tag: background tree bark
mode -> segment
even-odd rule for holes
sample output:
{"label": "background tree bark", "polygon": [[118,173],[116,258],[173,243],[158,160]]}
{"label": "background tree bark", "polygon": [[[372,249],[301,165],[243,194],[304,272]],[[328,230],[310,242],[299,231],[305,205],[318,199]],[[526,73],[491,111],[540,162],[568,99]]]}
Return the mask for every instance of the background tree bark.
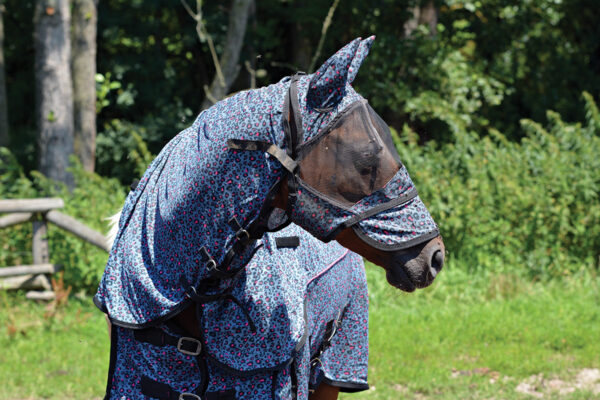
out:
{"label": "background tree bark", "polygon": [[232,84],[236,78],[240,70],[239,61],[240,52],[244,41],[250,4],[253,0],[233,0],[230,13],[226,41],[223,52],[220,59],[220,64],[225,82],[222,82],[220,78],[216,75],[207,91],[206,96],[202,104],[202,110],[212,106],[215,102],[224,98]]}
{"label": "background tree bark", "polygon": [[97,8],[98,0],[73,0],[72,33],[71,37],[72,51],[72,61],[74,128],[74,150],[86,171],[94,171],[96,139],[96,94],[95,85],[96,63]]}
{"label": "background tree bark", "polygon": [[[310,40],[308,36],[307,27],[296,21],[291,26],[290,36],[291,38],[291,53],[292,64],[300,71],[306,71],[307,73],[311,62],[312,48]],[[293,2],[291,6],[295,10],[300,10],[306,6],[306,0],[299,0]],[[292,73],[297,71],[291,71]]]}
{"label": "background tree bark", "polygon": [[8,146],[9,142],[7,99],[5,75],[4,49],[4,38],[3,15],[5,11],[5,7],[2,1],[0,1],[0,146]]}
{"label": "background tree bark", "polygon": [[434,0],[421,0],[420,5],[413,7],[410,11],[414,14],[412,18],[405,22],[404,27],[404,36],[409,37],[412,33],[420,24],[427,24],[432,35],[435,35],[437,31],[438,11],[435,6]]}
{"label": "background tree bark", "polygon": [[68,0],[37,0],[34,21],[36,101],[36,120],[39,133],[38,145],[39,149],[38,158],[38,165],[40,172],[52,179],[63,182],[72,187],[74,178],[66,171],[69,163],[69,157],[73,152],[73,100],[70,64],[71,46],[69,33],[70,29],[70,9]]}

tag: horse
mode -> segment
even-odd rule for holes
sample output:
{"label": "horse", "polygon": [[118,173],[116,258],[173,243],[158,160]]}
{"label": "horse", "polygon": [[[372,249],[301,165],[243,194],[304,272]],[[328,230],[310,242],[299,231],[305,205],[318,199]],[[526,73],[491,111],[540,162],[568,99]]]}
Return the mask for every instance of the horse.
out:
{"label": "horse", "polygon": [[[107,398],[120,398],[111,386],[115,376],[132,375],[134,371],[115,370],[117,341],[151,342],[171,345],[184,355],[193,355],[239,377],[271,372],[272,390],[267,398],[306,398],[309,379],[300,353],[310,347],[294,335],[280,358],[270,355],[261,367],[252,359],[243,367],[235,359],[245,359],[241,350],[230,365],[208,353],[208,337],[219,338],[230,324],[215,333],[203,324],[219,318],[218,303],[233,302],[244,316],[249,312],[233,291],[253,258],[271,236],[288,229],[303,229],[295,237],[328,243],[318,246],[317,254],[329,254],[338,244],[357,253],[385,269],[388,283],[407,292],[430,285],[444,263],[444,246],[437,226],[428,213],[395,149],[387,125],[351,85],[375,38],[355,39],[329,58],[313,75],[297,74],[265,88],[246,91],[225,99],[199,115],[192,126],[178,134],[163,149],[128,196],[119,219],[116,237],[94,303],[107,315],[113,328]],[[154,398],[265,398],[243,395],[234,390],[176,392],[163,383],[141,378],[134,381],[136,386],[145,386]],[[313,399],[320,392],[332,399],[338,393],[326,382],[317,387]],[[336,302],[329,297],[318,300],[324,304]],[[233,343],[219,347],[224,353]],[[329,293],[335,293],[335,284],[330,284]],[[150,362],[144,367],[151,370],[156,367]],[[341,271],[352,271],[352,263]],[[300,280],[304,288],[311,282]],[[313,263],[317,270],[324,265]],[[213,382],[209,376],[203,382]]]}

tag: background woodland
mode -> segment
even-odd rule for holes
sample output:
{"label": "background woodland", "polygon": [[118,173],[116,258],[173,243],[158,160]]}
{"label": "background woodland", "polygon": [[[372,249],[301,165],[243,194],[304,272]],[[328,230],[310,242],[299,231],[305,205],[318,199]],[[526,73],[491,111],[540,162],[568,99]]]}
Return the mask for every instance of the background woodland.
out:
{"label": "background woodland", "polygon": [[[355,37],[374,34],[378,37],[354,84],[391,126],[402,158],[441,229],[450,255],[466,271],[508,271],[528,279],[555,279],[597,266],[600,243],[600,115],[594,100],[600,97],[600,11],[595,0],[360,0],[305,1],[301,0],[236,0],[220,2],[161,0],[2,0],[0,18],[0,152],[0,193],[4,199],[58,195],[66,199],[67,212],[104,231],[105,217],[119,210],[132,180],[140,176],[155,154],[202,110],[230,93],[273,83],[298,70],[311,71],[336,50]],[[65,279],[71,285],[92,292],[104,267],[105,254],[59,231],[50,231],[53,262],[67,265]],[[28,262],[30,227],[12,228],[0,247],[0,266]]]}

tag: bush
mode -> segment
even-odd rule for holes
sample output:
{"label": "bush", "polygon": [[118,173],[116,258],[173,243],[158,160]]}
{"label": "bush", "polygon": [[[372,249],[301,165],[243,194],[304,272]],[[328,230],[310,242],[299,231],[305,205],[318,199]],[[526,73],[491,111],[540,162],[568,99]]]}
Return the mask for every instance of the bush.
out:
{"label": "bush", "polygon": [[[71,171],[75,178],[76,188],[71,192],[64,186],[50,180],[35,171],[27,178],[13,156],[5,148],[0,148],[0,191],[5,198],[62,197],[66,206],[61,211],[83,222],[89,226],[103,233],[107,230],[106,218],[118,211],[125,199],[126,189],[115,179],[104,178],[92,173],[86,172],[77,161],[73,160]],[[77,290],[94,290],[104,269],[107,257],[105,252],[49,223],[48,243],[51,263],[64,265],[65,277],[65,285],[71,285]],[[0,242],[0,266],[27,264],[32,263],[31,245],[32,231],[32,223],[26,223],[2,230],[2,238]]]}
{"label": "bush", "polygon": [[557,113],[550,111],[546,115],[550,122],[546,128],[531,120],[521,120],[521,128],[526,136],[519,142],[510,142],[499,132],[492,129],[486,137],[480,138],[476,133],[455,131],[454,142],[438,147],[434,141],[422,147],[417,146],[418,137],[406,127],[400,136],[396,137],[398,150],[422,196],[440,227],[448,250],[452,256],[464,261],[465,267],[472,271],[478,268],[504,268],[520,270],[531,277],[549,278],[573,273],[584,265],[593,265],[600,249],[600,138],[600,114],[591,96],[584,92],[587,114],[586,124],[564,122]]}

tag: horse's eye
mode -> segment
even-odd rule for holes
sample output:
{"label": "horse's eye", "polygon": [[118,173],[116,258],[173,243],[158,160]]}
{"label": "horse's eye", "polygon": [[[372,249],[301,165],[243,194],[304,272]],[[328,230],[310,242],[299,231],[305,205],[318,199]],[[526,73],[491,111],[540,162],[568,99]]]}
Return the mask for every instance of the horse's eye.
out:
{"label": "horse's eye", "polygon": [[378,154],[381,152],[382,148],[373,142],[368,143],[356,145],[351,149],[349,153],[351,154],[353,163],[358,172],[362,175],[366,175],[371,173],[373,169],[378,166],[379,162]]}

